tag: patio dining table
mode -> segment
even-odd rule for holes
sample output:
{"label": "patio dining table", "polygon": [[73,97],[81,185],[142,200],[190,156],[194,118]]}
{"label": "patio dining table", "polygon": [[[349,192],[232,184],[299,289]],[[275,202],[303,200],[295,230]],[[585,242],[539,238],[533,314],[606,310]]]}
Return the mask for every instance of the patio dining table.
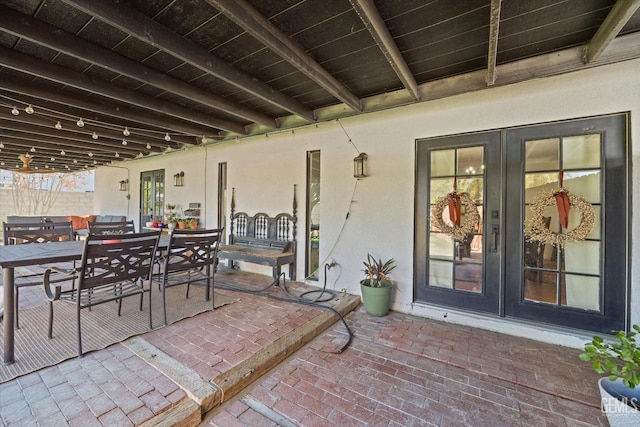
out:
{"label": "patio dining table", "polygon": [[[17,245],[0,245],[0,266],[3,271],[4,297],[3,305],[4,309],[3,329],[4,333],[3,358],[3,364],[7,365],[14,362],[15,336],[14,288],[15,278],[15,268],[28,266],[52,264],[80,260],[83,252],[84,241],[66,241],[53,243],[33,243]],[[162,250],[168,246],[170,236],[161,236],[158,248]]]}

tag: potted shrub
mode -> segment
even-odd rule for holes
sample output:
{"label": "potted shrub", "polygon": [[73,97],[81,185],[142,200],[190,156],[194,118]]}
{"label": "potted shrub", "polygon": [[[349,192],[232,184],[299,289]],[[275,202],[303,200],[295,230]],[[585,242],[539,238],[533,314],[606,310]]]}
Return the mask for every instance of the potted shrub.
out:
{"label": "potted shrub", "polygon": [[640,349],[636,340],[636,336],[640,331],[640,325],[633,325],[631,332],[617,331],[612,342],[605,341],[602,337],[594,336],[592,340],[585,345],[585,353],[580,355],[580,359],[591,362],[594,370],[598,373],[608,375],[598,381],[600,389],[602,408],[606,413],[611,426],[640,426]]}
{"label": "potted shrub", "polygon": [[371,254],[367,254],[367,260],[363,263],[365,267],[363,271],[366,277],[360,282],[361,286],[361,292],[364,306],[367,313],[373,316],[384,316],[389,312],[391,304],[391,296],[394,285],[388,274],[396,267],[393,257],[385,262],[380,259],[376,260]]}

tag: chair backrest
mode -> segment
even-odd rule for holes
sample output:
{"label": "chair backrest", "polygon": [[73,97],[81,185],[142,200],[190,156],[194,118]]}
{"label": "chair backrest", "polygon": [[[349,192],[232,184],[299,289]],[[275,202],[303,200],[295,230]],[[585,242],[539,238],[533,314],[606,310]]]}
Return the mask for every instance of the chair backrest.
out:
{"label": "chair backrest", "polygon": [[85,241],[83,250],[80,279],[78,283],[79,289],[88,289],[98,286],[138,280],[149,280],[158,244],[160,233],[154,232],[132,233],[115,236],[109,235],[90,234]]}
{"label": "chair backrest", "polygon": [[4,245],[15,244],[35,243],[54,242],[74,240],[72,225],[71,221],[65,222],[29,223],[9,223],[3,222],[3,241]]}
{"label": "chair backrest", "polygon": [[170,237],[167,253],[164,259],[164,272],[169,273],[189,270],[202,267],[213,266],[216,260],[224,229],[195,230],[174,230]]}
{"label": "chair backrest", "polygon": [[87,222],[89,234],[120,234],[135,233],[135,226],[133,220],[128,221],[110,222]]}

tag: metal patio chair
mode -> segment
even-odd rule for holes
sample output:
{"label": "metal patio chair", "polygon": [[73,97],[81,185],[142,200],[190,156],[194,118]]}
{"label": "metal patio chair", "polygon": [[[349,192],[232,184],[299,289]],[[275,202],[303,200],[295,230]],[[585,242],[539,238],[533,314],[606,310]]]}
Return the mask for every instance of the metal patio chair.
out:
{"label": "metal patio chair", "polygon": [[206,300],[212,299],[212,310],[215,309],[213,294],[214,282],[214,277],[217,261],[217,253],[223,234],[223,229],[189,230],[174,230],[170,237],[169,244],[160,261],[160,272],[153,277],[157,280],[163,296],[164,324],[167,325],[166,288],[181,285],[187,285],[186,298],[189,298],[189,290],[191,285],[201,285],[206,287]]}
{"label": "metal patio chair", "polygon": [[[50,282],[51,275],[56,272],[55,268],[46,269],[44,279],[44,286],[49,302],[49,314],[48,337],[52,339],[53,319],[53,302],[57,300],[76,304],[78,356],[82,357],[81,318],[81,309],[112,301],[118,301],[118,313],[120,317],[123,298],[140,295],[140,310],[143,309],[143,294],[149,292],[149,329],[152,329],[151,293],[150,278],[160,234],[156,232],[144,232],[119,235],[89,235],[84,244],[81,265],[70,272],[58,272],[65,275],[68,280],[76,280],[77,286],[71,290],[63,291],[60,285]],[[148,288],[144,287],[144,282],[149,282]]]}
{"label": "metal patio chair", "polygon": [[[6,245],[35,243],[51,243],[74,240],[72,224],[69,220],[69,222],[15,223],[9,223],[3,222],[3,244]],[[19,291],[21,287],[40,286],[43,280],[43,273],[30,273],[17,276],[14,284],[15,292],[15,327],[19,328]]]}

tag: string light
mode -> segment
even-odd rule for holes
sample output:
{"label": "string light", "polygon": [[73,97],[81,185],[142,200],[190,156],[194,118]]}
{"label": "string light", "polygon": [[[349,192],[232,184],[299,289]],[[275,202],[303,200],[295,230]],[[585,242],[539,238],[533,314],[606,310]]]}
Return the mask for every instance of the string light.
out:
{"label": "string light", "polygon": [[77,159],[73,159],[73,163],[76,164],[78,163]]}
{"label": "string light", "polygon": [[4,145],[1,141],[0,144],[0,149],[4,148]]}
{"label": "string light", "polygon": [[125,127],[123,131],[123,135],[125,136],[129,136],[130,134],[130,130],[129,132],[128,127]]}
{"label": "string light", "polygon": [[208,142],[208,141],[205,135],[203,135],[202,138],[201,143],[204,144]]}
{"label": "string light", "polygon": [[97,132],[94,131],[92,135],[92,137],[95,141],[96,140],[98,139],[98,135]]}
{"label": "string light", "polygon": [[151,147],[150,143],[147,143],[146,146],[147,149],[151,149]]}
{"label": "string light", "polygon": [[52,156],[51,159],[51,161],[55,161],[56,160],[54,156]]}
{"label": "string light", "polygon": [[36,152],[36,151],[35,147],[31,147],[30,152]]}
{"label": "string light", "polygon": [[76,124],[77,124],[77,126],[82,128],[85,125],[83,120],[84,119],[80,118],[79,119]]}
{"label": "string light", "polygon": [[61,122],[59,121],[58,121],[55,126],[55,127],[57,130],[61,130],[62,128]]}
{"label": "string light", "polygon": [[34,110],[31,104],[30,104],[25,108],[25,112],[28,114],[33,114],[34,112]]}
{"label": "string light", "polygon": [[122,141],[122,145],[125,146],[129,143],[124,139]]}
{"label": "string light", "polygon": [[90,151],[89,151],[88,155],[89,157],[93,157],[94,154]]}
{"label": "string light", "polygon": [[16,116],[20,113],[18,109],[14,106],[11,111],[12,114]]}
{"label": "string light", "polygon": [[166,133],[164,138],[166,142],[167,140],[167,142],[172,140],[171,139],[171,138],[169,134],[167,133]]}
{"label": "string light", "polygon": [[116,152],[115,155],[116,158],[119,158],[120,156],[118,152]]}
{"label": "string light", "polygon": [[66,152],[63,150],[61,150],[60,153],[60,155],[64,156],[65,154],[66,156]]}

